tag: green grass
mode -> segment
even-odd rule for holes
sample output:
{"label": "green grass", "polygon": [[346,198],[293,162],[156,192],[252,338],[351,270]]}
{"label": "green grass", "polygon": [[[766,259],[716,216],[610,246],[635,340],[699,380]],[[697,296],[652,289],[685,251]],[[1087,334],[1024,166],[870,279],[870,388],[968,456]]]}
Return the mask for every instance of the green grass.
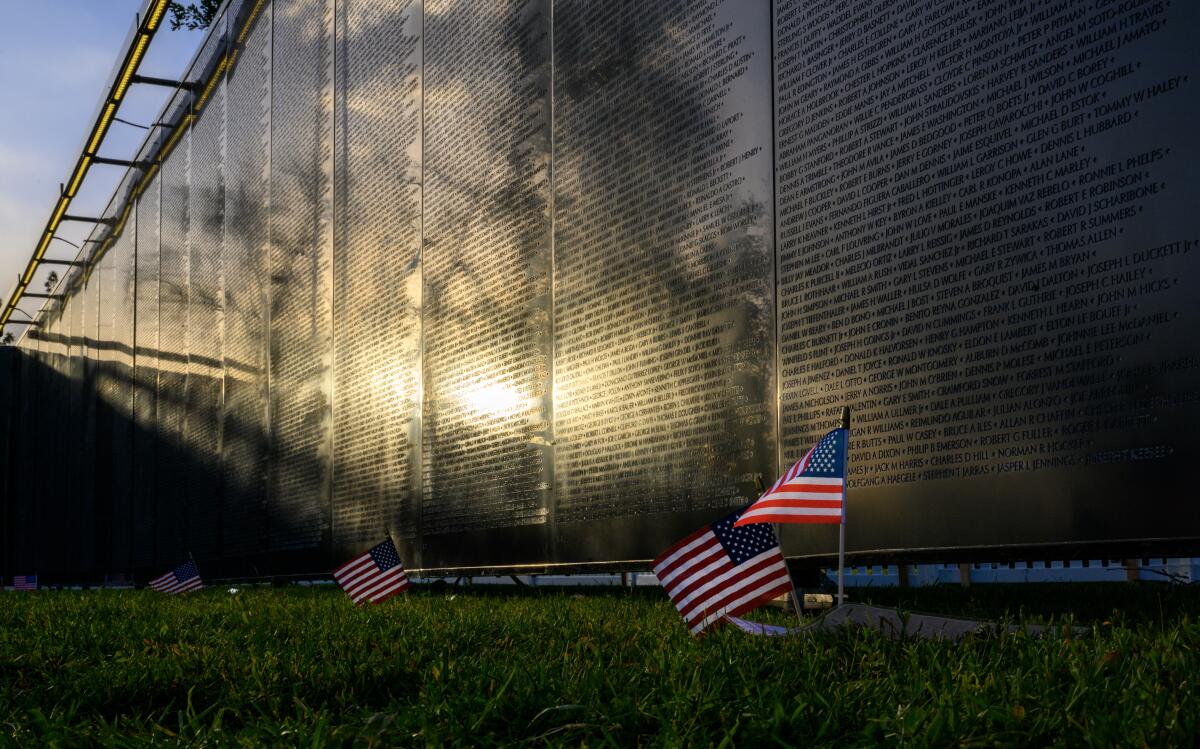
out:
{"label": "green grass", "polygon": [[[1200,735],[1200,590],[1146,585],[1019,586],[859,591],[856,598],[935,611],[1083,624],[1092,631],[1085,637],[980,636],[962,642],[890,641],[869,630],[782,640],[749,637],[730,628],[698,641],[690,638],[661,592],[424,591],[372,608],[356,609],[333,589],[254,589],[232,596],[216,589],[176,599],[145,592],[0,593],[0,745],[281,745],[285,746],[509,744],[846,746],[851,745],[1189,745]],[[763,617],[785,621],[782,612],[769,611]]]}

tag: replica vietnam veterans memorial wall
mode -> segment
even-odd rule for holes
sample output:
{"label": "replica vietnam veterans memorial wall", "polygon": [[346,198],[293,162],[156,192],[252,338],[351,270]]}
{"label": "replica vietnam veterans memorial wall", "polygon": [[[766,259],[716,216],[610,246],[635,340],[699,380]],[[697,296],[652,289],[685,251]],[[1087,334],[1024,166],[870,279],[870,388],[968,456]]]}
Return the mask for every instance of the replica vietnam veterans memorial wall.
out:
{"label": "replica vietnam veterans memorial wall", "polygon": [[[95,269],[68,278],[72,292],[22,345],[19,391],[11,441],[5,558],[65,579],[158,568],[191,551],[219,576],[319,572],[389,531],[412,569],[465,569],[536,564],[638,564],[715,514],[744,502],[831,426],[843,404],[853,408],[849,551],[923,553],[1200,537],[1200,515],[1187,504],[1182,468],[1194,453],[1196,302],[1184,292],[1195,262],[1196,108],[1188,40],[1200,27],[1196,9],[1154,2],[1100,6],[1074,1],[1042,7],[887,1],[866,10],[848,2],[587,3],[572,1],[245,0],[227,4],[186,78],[204,83],[204,101],[179,91],[162,116],[180,126],[152,130],[142,156],[171,141],[172,151],[144,185],[126,179],[108,212],[116,219],[128,194],[136,204]],[[836,547],[830,529],[787,530],[789,555],[827,555]],[[92,534],[65,555],[45,539]],[[50,443],[73,453],[61,462],[36,448]]]}

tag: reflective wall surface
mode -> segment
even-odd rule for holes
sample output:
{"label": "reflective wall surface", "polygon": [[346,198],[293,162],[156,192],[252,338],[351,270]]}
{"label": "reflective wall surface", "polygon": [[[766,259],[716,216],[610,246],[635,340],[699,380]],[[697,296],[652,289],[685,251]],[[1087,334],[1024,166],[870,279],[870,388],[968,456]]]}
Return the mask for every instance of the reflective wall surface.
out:
{"label": "reflective wall surface", "polygon": [[648,544],[644,534],[677,533],[753,496],[755,474],[770,478],[776,470],[771,159],[770,26],[765,4],[657,2],[634,13],[619,3],[560,2],[556,5],[554,102],[555,250],[554,262],[556,515],[561,542],[589,559],[644,557],[651,547],[670,545],[665,535]]}
{"label": "reflective wall surface", "polygon": [[[793,1],[378,0],[239,0],[226,4],[186,77],[197,88],[175,93],[138,157],[154,162],[121,182],[86,260],[3,368],[4,572],[64,580],[156,572],[190,554],[212,578],[322,573],[390,533],[409,567],[443,571],[559,564],[640,567],[673,541],[746,501],[834,425],[843,404],[853,410],[848,537],[851,554],[962,554],[977,549],[1200,539],[1200,518],[1182,474],[1196,454],[1196,295],[1197,101],[1190,37],[1200,30],[1200,11],[1185,4],[1003,6],[887,0],[864,7]],[[826,556],[837,547],[834,527],[785,532],[789,556]]]}
{"label": "reflective wall surface", "polygon": [[352,0],[338,4],[335,94],[334,275],[334,477],[331,513],[335,553],[348,558],[389,533],[408,544],[419,536],[420,492],[422,141],[422,5],[418,2],[398,3]]}

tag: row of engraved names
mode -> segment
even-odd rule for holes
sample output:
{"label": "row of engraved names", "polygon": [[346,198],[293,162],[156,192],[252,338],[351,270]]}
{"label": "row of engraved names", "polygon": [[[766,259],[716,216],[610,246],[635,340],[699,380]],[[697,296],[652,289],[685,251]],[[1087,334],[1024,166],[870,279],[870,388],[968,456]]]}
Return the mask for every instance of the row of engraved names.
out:
{"label": "row of engraved names", "polygon": [[[960,224],[1019,208],[1040,207],[1047,211],[1062,211],[1088,200],[1088,212],[1106,210],[1118,203],[1153,195],[1167,187],[1146,168],[1169,157],[1171,148],[1159,145],[1100,163],[1100,157],[1086,155],[1086,145],[1075,145],[1050,153],[1040,153],[1031,148],[1020,148],[1016,139],[992,153],[991,161],[981,165],[972,154],[934,148],[920,164],[917,175],[901,180],[886,167],[884,157],[876,155],[874,171],[863,174],[864,179],[840,179],[838,174],[827,173],[811,181],[805,188],[815,206],[811,214],[786,218],[784,225],[790,228],[847,230],[865,223],[881,224],[898,222],[924,211],[949,219],[961,215]],[[800,184],[782,184],[783,189],[800,189]],[[1109,194],[1119,191],[1119,201]]]}
{"label": "row of engraved names", "polygon": [[942,393],[923,375],[899,383],[896,388],[860,387],[795,404],[785,404],[784,417],[785,432],[790,426],[825,421],[839,403],[855,403],[856,444],[863,448],[879,448],[885,456],[921,455],[926,449],[919,446],[906,447],[905,435],[916,432],[922,435],[920,444],[941,439],[939,450],[988,448],[998,451],[1007,445],[1038,439],[1072,439],[1111,430],[1127,431],[1151,425],[1154,412],[1196,401],[1196,390],[1187,390],[1165,394],[1148,392],[1142,382],[1149,373],[1160,378],[1186,379],[1198,364],[1191,356],[1166,361],[1085,372],[1059,366],[1050,378],[1003,383],[983,379],[977,388],[965,394],[955,390]]}
{"label": "row of engraved names", "polygon": [[823,156],[831,149],[843,157],[860,147],[865,137],[876,143],[895,134],[903,142],[918,145],[920,136],[931,128],[955,123],[963,128],[960,141],[1012,125],[1025,133],[1055,118],[1095,121],[1178,88],[1188,80],[1186,75],[1172,75],[1120,97],[1108,98],[1115,83],[1138,72],[1142,63],[1087,50],[1067,59],[1068,49],[1038,58],[1038,66],[1021,62],[989,76],[980,71],[972,73],[962,66],[919,70],[891,83],[898,73],[871,81],[871,90],[848,104],[839,96],[840,108],[830,111],[822,104],[813,105],[803,117],[787,123],[781,134],[782,156],[788,158],[787,146],[803,137],[809,146]]}
{"label": "row of engraved names", "polygon": [[[1013,325],[1050,318],[1048,305],[1055,303],[1054,314],[1075,313],[1100,304],[1128,301],[1140,295],[1158,293],[1178,285],[1178,278],[1154,273],[1155,265],[1179,259],[1190,253],[1198,240],[1180,240],[1144,249],[1138,249],[1076,267],[1096,256],[1091,250],[1062,254],[1070,262],[1038,264],[1030,272],[1017,274],[985,260],[982,255],[959,256],[969,261],[957,265],[943,260],[951,255],[925,254],[928,263],[916,266],[921,272],[888,273],[862,284],[847,283],[837,287],[837,294],[826,293],[786,307],[781,313],[784,333],[798,333],[808,338],[826,333],[823,323],[834,320],[843,321],[838,340],[855,337],[902,323],[916,333],[958,322],[957,314],[971,319],[1003,315]],[[812,285],[796,284],[800,290],[833,291],[823,270]],[[793,349],[824,342],[793,341]],[[854,303],[855,310],[847,321],[845,304]],[[945,319],[942,323],[930,322],[923,329],[915,324]]]}
{"label": "row of engraved names", "polygon": [[830,354],[829,347],[812,353],[820,357],[784,367],[784,388],[790,397],[805,397],[867,384],[880,393],[889,389],[888,381],[902,382],[906,375],[928,374],[931,381],[939,384],[939,392],[965,392],[986,387],[1000,387],[1015,381],[1028,381],[1066,372],[1107,369],[1107,357],[1150,339],[1152,330],[1175,321],[1178,313],[1158,312],[1140,317],[1127,328],[1111,322],[1034,339],[1027,338],[1029,331],[1019,329],[1008,335],[987,333],[973,336],[964,343],[950,341],[932,346],[912,338],[896,353],[886,353],[881,346],[865,349],[853,357],[841,352]]}
{"label": "row of engraved names", "polygon": [[[815,126],[800,128],[784,122],[780,132],[779,159],[786,164],[792,154],[802,152],[817,164],[836,160],[839,168],[856,167],[868,153],[884,148],[897,148],[888,164],[910,149],[929,150],[924,146],[941,130],[962,128],[955,139],[961,151],[984,147],[1008,135],[1012,125],[1030,143],[1052,138],[1051,144],[1064,139],[1053,138],[1059,130],[1067,131],[1083,120],[1107,118],[1103,124],[1091,126],[1096,133],[1114,125],[1113,115],[1160,95],[1179,89],[1189,78],[1185,75],[1170,76],[1103,104],[1113,83],[1135,72],[1141,63],[1129,62],[1110,70],[1106,69],[1118,61],[1114,56],[1097,59],[1080,59],[1081,67],[1067,71],[1051,70],[1059,76],[1048,83],[1040,82],[1036,94],[1021,82],[995,81],[998,91],[1013,94],[999,101],[995,92],[988,94],[975,87],[958,91],[954,81],[925,96],[926,105],[918,111],[911,96],[896,97],[900,108],[859,112],[849,105],[826,115]],[[832,160],[820,151],[827,147],[837,147],[842,159]],[[855,121],[848,123],[842,120],[856,115]],[[826,138],[821,135],[827,129],[834,129]],[[909,128],[899,133],[901,123]],[[1130,119],[1128,111],[1120,119]],[[1102,91],[1087,93],[1099,87]]]}
{"label": "row of engraved names", "polygon": [[[797,232],[836,232],[843,238],[853,238],[860,230],[887,227],[889,237],[932,221],[934,231],[959,230],[959,239],[971,239],[972,235],[1036,216],[1038,220],[1026,229],[1039,230],[1093,214],[1105,214],[1131,203],[1152,198],[1167,190],[1166,182],[1156,179],[1151,166],[1170,157],[1171,147],[1156,146],[1100,162],[1098,157],[1085,155],[1086,146],[1077,146],[1053,156],[1034,159],[1024,166],[1007,165],[1003,162],[969,171],[969,159],[955,161],[942,154],[927,160],[934,177],[895,181],[884,175],[864,183],[840,184],[833,175],[816,184],[810,212],[780,219],[791,240]],[[795,244],[780,243],[786,250]],[[1025,151],[1018,154],[1027,158],[1032,155]]]}
{"label": "row of engraved names", "polygon": [[[924,24],[918,15],[907,33],[893,33],[876,43],[865,58],[858,44],[842,37],[849,35],[859,37],[870,32],[868,24],[849,26],[822,34],[808,34],[818,44],[778,59],[777,67],[794,72],[783,82],[787,83],[803,69],[808,86],[797,86],[797,103],[816,107],[863,89],[884,90],[896,80],[900,89],[928,79],[930,86],[965,77],[971,82],[985,80],[994,83],[998,77],[1019,78],[1028,86],[1046,81],[1058,61],[1068,59],[1075,64],[1106,54],[1162,31],[1166,24],[1166,4],[1159,2],[1114,4],[1074,26],[1071,21],[1087,11],[1064,3],[1055,6],[1065,15],[1043,19],[1050,27],[1017,23],[1024,8],[998,21],[973,25],[969,12],[959,6],[952,11],[962,23],[953,28],[947,18],[936,19],[933,25]],[[806,64],[792,67],[804,54]],[[872,86],[864,85],[870,77]]]}
{"label": "row of engraved names", "polygon": [[[806,291],[812,300],[796,309],[784,311],[784,319],[806,316],[819,308],[818,299],[826,303],[873,297],[884,305],[899,297],[943,301],[961,296],[976,304],[989,302],[986,291],[1005,288],[1011,295],[1052,286],[1067,286],[1066,294],[1076,296],[1124,282],[1127,286],[1150,280],[1151,270],[1105,281],[1092,280],[1116,268],[1187,252],[1192,244],[1190,239],[1127,255],[1128,259],[1094,261],[1100,247],[1124,233],[1120,223],[1138,215],[1142,206],[1127,206],[1094,217],[1067,216],[1071,221],[1056,227],[1028,212],[1022,216],[1023,221],[979,236],[982,241],[953,245],[953,237],[943,233],[933,244],[941,245],[917,255],[919,245],[894,242],[896,249],[871,257],[864,251],[850,251],[852,274],[835,273],[832,259],[818,259],[812,273],[801,273],[798,268],[784,267],[788,291]],[[909,235],[909,240],[931,232],[927,229]]]}
{"label": "row of engraved names", "polygon": [[891,472],[884,471],[856,473],[859,466],[851,456],[851,477],[847,486],[861,489],[871,487],[913,483],[925,481],[993,476],[1053,469],[1165,459],[1176,454],[1175,446],[1166,444],[1152,444],[1125,448],[1085,451],[1081,450],[1067,454],[1035,454],[1010,457],[996,461],[974,462],[964,465],[946,465],[934,467],[906,466]]}
{"label": "row of engraved names", "polygon": [[[972,285],[946,275],[916,276],[908,288],[898,288],[886,282],[844,289],[835,297],[783,310],[784,354],[824,348],[834,352],[860,351],[868,346],[908,340],[927,346],[974,333],[989,341],[987,329],[1004,324],[1008,339],[1047,337],[1046,346],[1063,346],[1062,334],[1075,336],[1103,325],[1121,331],[1141,327],[1145,321],[1129,322],[1129,318],[1138,311],[1137,298],[1163,293],[1179,286],[1178,277],[1154,277],[1154,265],[1176,260],[1189,253],[1196,240],[1181,240],[1090,264],[1083,279],[1074,268],[1013,283]],[[855,359],[870,359],[874,356],[860,356]]]}

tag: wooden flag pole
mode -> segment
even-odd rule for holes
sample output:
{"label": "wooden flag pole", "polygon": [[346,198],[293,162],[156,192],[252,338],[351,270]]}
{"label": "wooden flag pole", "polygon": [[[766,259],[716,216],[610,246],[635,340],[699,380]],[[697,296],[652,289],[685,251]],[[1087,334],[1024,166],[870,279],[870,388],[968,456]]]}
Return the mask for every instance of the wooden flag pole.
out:
{"label": "wooden flag pole", "polygon": [[[838,583],[837,606],[843,606],[845,601],[844,586],[845,552],[845,531],[848,490],[848,476],[843,476],[843,504],[839,529],[838,572]],[[846,406],[842,408],[841,421],[841,428],[847,431],[843,445],[843,470],[848,474],[848,463],[847,459],[850,423],[850,408]]]}

